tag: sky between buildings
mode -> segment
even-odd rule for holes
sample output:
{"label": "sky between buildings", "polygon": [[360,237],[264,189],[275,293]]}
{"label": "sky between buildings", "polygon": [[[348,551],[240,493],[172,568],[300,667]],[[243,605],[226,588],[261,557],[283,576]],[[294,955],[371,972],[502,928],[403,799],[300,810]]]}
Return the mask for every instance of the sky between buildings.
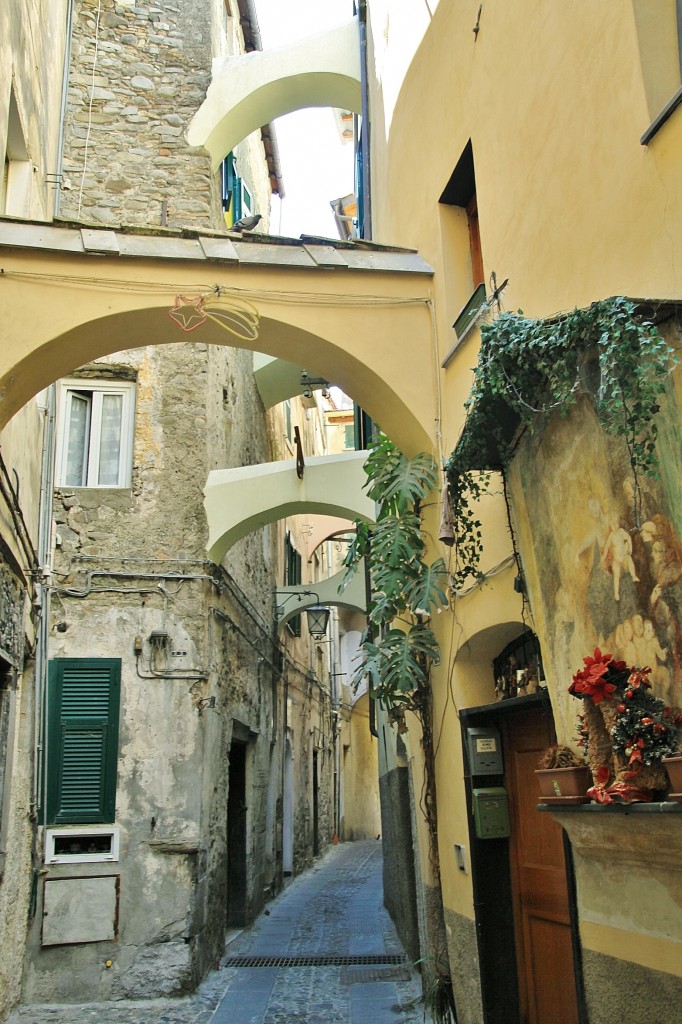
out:
{"label": "sky between buildings", "polygon": [[[342,144],[334,116],[330,108],[310,108],[287,115],[275,121],[286,197],[281,203],[275,198],[273,205],[271,231],[296,238],[303,233],[337,238],[338,234],[329,201],[354,192],[353,144]],[[354,15],[352,0],[297,0],[293,3],[282,0],[255,0],[263,48],[279,46],[338,25]]]}

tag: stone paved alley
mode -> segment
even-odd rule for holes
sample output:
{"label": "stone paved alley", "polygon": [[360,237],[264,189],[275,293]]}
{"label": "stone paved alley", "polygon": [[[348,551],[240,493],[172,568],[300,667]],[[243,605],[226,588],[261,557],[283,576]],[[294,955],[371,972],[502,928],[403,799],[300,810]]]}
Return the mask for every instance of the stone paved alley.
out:
{"label": "stone paved alley", "polygon": [[[356,842],[332,847],[321,861],[296,879],[271,903],[251,927],[240,932],[229,943],[219,969],[212,972],[194,995],[181,999],[101,1003],[96,1005],[24,1006],[11,1013],[8,1024],[144,1024],[419,1024],[423,1021],[419,978],[404,960],[404,953],[382,902],[382,859],[380,842]],[[238,958],[270,959],[270,965],[248,966],[233,963]],[[296,962],[307,958],[305,966]]]}

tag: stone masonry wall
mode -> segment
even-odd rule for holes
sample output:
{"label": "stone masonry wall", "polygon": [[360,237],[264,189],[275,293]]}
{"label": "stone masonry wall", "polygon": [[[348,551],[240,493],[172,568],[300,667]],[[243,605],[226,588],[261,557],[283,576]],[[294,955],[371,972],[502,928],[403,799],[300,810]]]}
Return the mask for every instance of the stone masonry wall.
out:
{"label": "stone masonry wall", "polygon": [[211,174],[208,154],[188,147],[183,136],[188,123],[204,98],[210,80],[212,21],[210,4],[186,0],[166,0],[158,4],[128,0],[102,0],[98,16],[98,0],[79,0],[75,6],[69,98],[65,129],[64,185],[60,207],[60,217],[108,224],[180,227],[222,227],[217,177]]}

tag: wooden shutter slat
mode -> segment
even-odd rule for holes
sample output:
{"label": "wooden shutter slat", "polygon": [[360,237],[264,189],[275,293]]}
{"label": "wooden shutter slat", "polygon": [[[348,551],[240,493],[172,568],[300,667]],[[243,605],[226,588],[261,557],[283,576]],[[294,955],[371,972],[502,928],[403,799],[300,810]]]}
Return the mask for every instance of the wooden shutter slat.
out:
{"label": "wooden shutter slat", "polygon": [[116,775],[121,661],[119,659],[54,659],[50,664],[46,804],[47,824],[104,823],[114,821],[115,811]]}

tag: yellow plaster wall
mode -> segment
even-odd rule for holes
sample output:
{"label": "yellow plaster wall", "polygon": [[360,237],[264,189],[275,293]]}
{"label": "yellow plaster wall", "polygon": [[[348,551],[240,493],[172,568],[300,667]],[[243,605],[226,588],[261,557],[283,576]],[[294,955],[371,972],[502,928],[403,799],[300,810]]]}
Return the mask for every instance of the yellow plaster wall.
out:
{"label": "yellow plaster wall", "polygon": [[[669,3],[583,3],[579,2],[483,4],[477,33],[478,0],[421,5],[380,0],[370,5],[369,78],[373,133],[371,158],[373,238],[417,248],[432,267],[439,363],[456,343],[451,324],[472,292],[467,221],[462,209],[440,205],[438,201],[469,139],[473,147],[485,280],[494,272],[499,283],[508,278],[501,307],[543,317],[614,294],[679,298],[682,285],[682,115],[678,109],[646,148],[639,139],[671,91]],[[467,841],[458,709],[492,700],[490,660],[521,626],[521,603],[512,586],[514,567],[455,603],[454,614],[436,617],[435,628],[445,657],[434,675],[434,719],[438,724],[439,837],[445,907],[472,917],[470,878],[455,871],[452,843]],[[471,330],[439,375],[442,416],[442,453],[450,453],[461,431],[480,335]],[[502,500],[498,497],[485,511],[484,569],[510,549]],[[392,46],[391,31],[405,11],[413,16],[411,37],[401,48]],[[612,950],[601,922],[589,925],[590,941],[605,952]],[[563,738],[569,737],[568,711],[559,713],[558,729]],[[549,627],[540,608],[534,625],[541,637]],[[491,645],[477,650],[475,640],[491,629]],[[424,835],[420,835],[422,874],[427,874]],[[540,571],[532,557],[524,567],[530,576]]]}
{"label": "yellow plaster wall", "polygon": [[[381,821],[377,770],[378,762],[377,740],[369,731],[369,699],[366,693],[347,708],[340,737],[342,748],[342,762],[341,769],[343,780],[342,840],[375,839],[381,832]],[[343,702],[351,700],[350,688],[344,688]]]}

